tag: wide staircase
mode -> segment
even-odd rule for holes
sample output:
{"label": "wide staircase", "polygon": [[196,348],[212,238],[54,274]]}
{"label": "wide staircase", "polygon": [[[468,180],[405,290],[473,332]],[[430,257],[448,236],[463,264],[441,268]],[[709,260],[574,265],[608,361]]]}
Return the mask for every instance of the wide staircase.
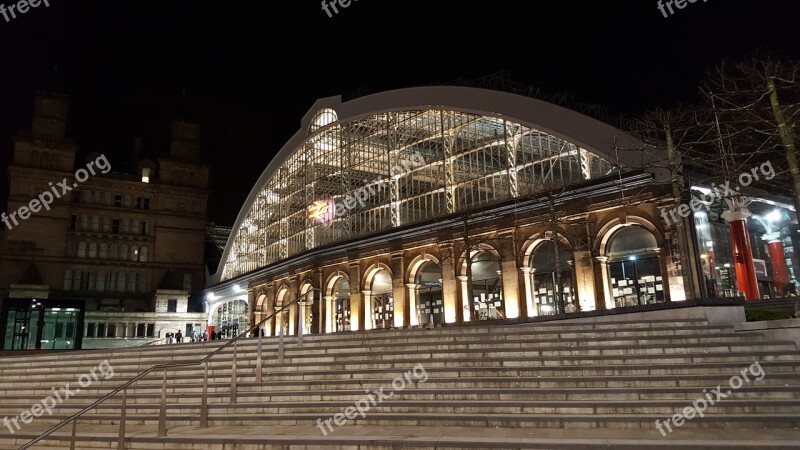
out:
{"label": "wide staircase", "polygon": [[[286,338],[284,353],[277,337],[262,338],[262,377],[257,377],[259,340],[250,337],[224,349],[204,364],[152,371],[121,394],[117,393],[31,448],[81,449],[120,448],[145,449],[489,448],[800,448],[800,355],[794,342],[770,341],[758,333],[736,332],[729,325],[710,325],[703,315],[674,320],[655,313],[647,316],[619,316],[525,324],[357,332]],[[214,341],[139,349],[16,356],[0,359],[0,418],[9,418],[0,428],[0,449],[18,448],[155,364],[193,362],[227,342]],[[716,403],[694,414],[685,410],[702,397]],[[694,416],[678,426],[671,417],[677,413]],[[28,410],[40,414],[23,423],[21,412]],[[712,393],[719,385],[724,398],[717,400]],[[57,403],[49,412],[34,406]],[[70,397],[61,390],[69,382]],[[658,429],[656,420],[670,423]]]}

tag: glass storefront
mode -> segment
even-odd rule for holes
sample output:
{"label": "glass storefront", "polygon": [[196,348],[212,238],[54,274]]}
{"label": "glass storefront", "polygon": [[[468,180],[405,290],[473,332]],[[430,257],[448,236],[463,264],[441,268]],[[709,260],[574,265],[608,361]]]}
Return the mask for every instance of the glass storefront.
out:
{"label": "glass storefront", "polygon": [[242,300],[235,300],[224,304],[217,309],[214,316],[214,323],[217,324],[217,330],[221,333],[223,338],[232,338],[249,329],[248,305],[246,301]]}
{"label": "glass storefront", "polygon": [[337,283],[334,292],[336,296],[335,301],[335,311],[336,315],[335,324],[335,331],[348,331],[351,329],[350,320],[350,285],[348,280],[342,278]]}
{"label": "glass storefront", "polygon": [[[795,250],[798,246],[797,217],[791,207],[768,199],[752,198],[746,207],[750,214],[746,223],[760,299],[796,296],[798,292],[798,256]],[[722,216],[728,209],[727,201],[716,198],[713,202],[704,202],[704,208],[694,214],[695,234],[700,255],[704,294],[709,297],[742,297],[738,287],[730,226]],[[699,200],[710,190],[695,186],[691,192],[695,198]]]}
{"label": "glass storefront", "polygon": [[643,227],[638,225],[632,225],[620,229],[611,238],[608,245],[610,280],[615,307],[636,306],[665,302],[663,275],[661,271],[657,242],[653,234]]}
{"label": "glass storefront", "polygon": [[388,271],[382,270],[374,276],[371,288],[373,315],[373,329],[391,328],[394,323],[394,309],[392,285],[392,279]]}
{"label": "glass storefront", "polygon": [[[532,266],[531,276],[533,280],[533,292],[534,302],[538,310],[536,315],[552,315],[565,312],[576,312],[576,307],[571,268],[569,263],[572,259],[572,252],[562,243],[558,243],[558,254],[556,254],[556,244],[551,240],[544,242],[535,248],[531,262]],[[560,298],[563,299],[563,308],[560,302]]]}
{"label": "glass storefront", "polygon": [[84,308],[82,301],[70,300],[7,299],[2,301],[2,308],[0,308],[0,334],[3,350],[30,350],[34,349],[49,350],[68,350],[81,348],[83,332]]}

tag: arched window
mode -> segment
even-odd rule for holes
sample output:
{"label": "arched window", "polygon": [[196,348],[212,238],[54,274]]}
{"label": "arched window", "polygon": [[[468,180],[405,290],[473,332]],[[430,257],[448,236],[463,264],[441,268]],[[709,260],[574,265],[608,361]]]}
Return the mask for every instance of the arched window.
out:
{"label": "arched window", "polygon": [[87,246],[86,242],[80,242],[78,245],[78,257],[81,258],[85,258],[87,253]]}
{"label": "arched window", "polygon": [[443,311],[442,276],[441,267],[437,264],[433,262],[429,262],[420,270],[415,279],[418,311],[411,311],[411,314],[418,314],[418,323],[421,325],[443,323]]}
{"label": "arched window", "polygon": [[472,256],[472,292],[471,299],[474,313],[477,320],[481,320],[500,319],[505,318],[504,303],[502,288],[502,275],[500,263],[494,255],[487,251],[480,251]]}
{"label": "arched window", "polygon": [[390,273],[384,269],[374,275],[370,288],[372,300],[372,307],[373,311],[372,318],[372,325],[374,329],[392,328],[394,320],[392,278]]}
{"label": "arched window", "polygon": [[119,259],[119,248],[117,244],[112,244],[110,248],[110,259],[116,260]]}
{"label": "arched window", "polygon": [[88,256],[89,258],[93,259],[97,258],[97,243],[93,242],[92,241],[89,245],[89,249]]}
{"label": "arched window", "polygon": [[140,253],[139,261],[142,262],[147,262],[148,260],[149,252],[149,248],[146,246],[142,246]]}
{"label": "arched window", "polygon": [[105,243],[101,243],[99,247],[99,258],[102,259],[107,259],[108,257],[108,245]]}
{"label": "arched window", "polygon": [[541,243],[535,248],[531,261],[531,273],[534,304],[536,315],[549,315],[576,311],[575,296],[572,280],[572,271],[569,263],[573,257],[572,253],[567,246],[559,241],[557,247],[555,241],[549,240]]}
{"label": "arched window", "polygon": [[130,257],[131,261],[138,261],[139,255],[139,250],[137,246],[136,245],[132,245],[131,248]]}
{"label": "arched window", "polygon": [[657,251],[658,247],[656,239],[651,232],[639,225],[632,225],[620,229],[613,234],[607,245],[607,251],[610,262],[609,266],[611,287],[616,307],[640,305],[664,302],[664,285]]}
{"label": "arched window", "polygon": [[121,260],[127,260],[128,258],[128,246],[124,244],[123,244],[120,249],[120,253],[119,258]]}

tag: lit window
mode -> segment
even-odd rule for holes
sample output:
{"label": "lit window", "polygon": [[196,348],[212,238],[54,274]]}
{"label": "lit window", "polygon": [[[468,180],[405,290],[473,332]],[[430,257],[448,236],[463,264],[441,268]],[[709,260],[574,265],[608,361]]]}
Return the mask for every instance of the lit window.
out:
{"label": "lit window", "polygon": [[149,183],[150,181],[150,168],[143,168],[142,171],[142,182],[145,183]]}

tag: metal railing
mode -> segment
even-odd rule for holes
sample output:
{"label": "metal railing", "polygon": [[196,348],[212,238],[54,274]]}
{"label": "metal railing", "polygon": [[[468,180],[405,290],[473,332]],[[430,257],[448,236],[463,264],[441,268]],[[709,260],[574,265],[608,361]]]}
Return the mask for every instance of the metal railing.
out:
{"label": "metal railing", "polygon": [[[167,388],[167,370],[177,368],[204,365],[203,389],[200,408],[200,426],[205,429],[208,425],[208,378],[209,360],[230,346],[234,347],[231,371],[231,380],[230,403],[237,403],[237,362],[238,342],[246,337],[255,330],[259,330],[255,373],[256,383],[262,383],[262,365],[263,333],[261,327],[267,322],[291,306],[298,304],[298,343],[302,346],[303,322],[303,308],[305,297],[300,297],[276,310],[258,323],[197,361],[165,364],[158,364],[151,367],[100,398],[91,404],[47,430],[18,449],[23,450],[30,448],[72,421],[72,427],[70,441],[70,450],[74,450],[76,443],[76,431],[78,419],[107,400],[122,392],[122,401],[119,425],[118,450],[124,450],[126,435],[126,421],[127,389],[137,382],[153,372],[163,370],[158,427],[158,436],[166,436]],[[283,320],[279,326],[275,326],[279,333],[278,364],[283,363],[284,357],[284,345]]]}

